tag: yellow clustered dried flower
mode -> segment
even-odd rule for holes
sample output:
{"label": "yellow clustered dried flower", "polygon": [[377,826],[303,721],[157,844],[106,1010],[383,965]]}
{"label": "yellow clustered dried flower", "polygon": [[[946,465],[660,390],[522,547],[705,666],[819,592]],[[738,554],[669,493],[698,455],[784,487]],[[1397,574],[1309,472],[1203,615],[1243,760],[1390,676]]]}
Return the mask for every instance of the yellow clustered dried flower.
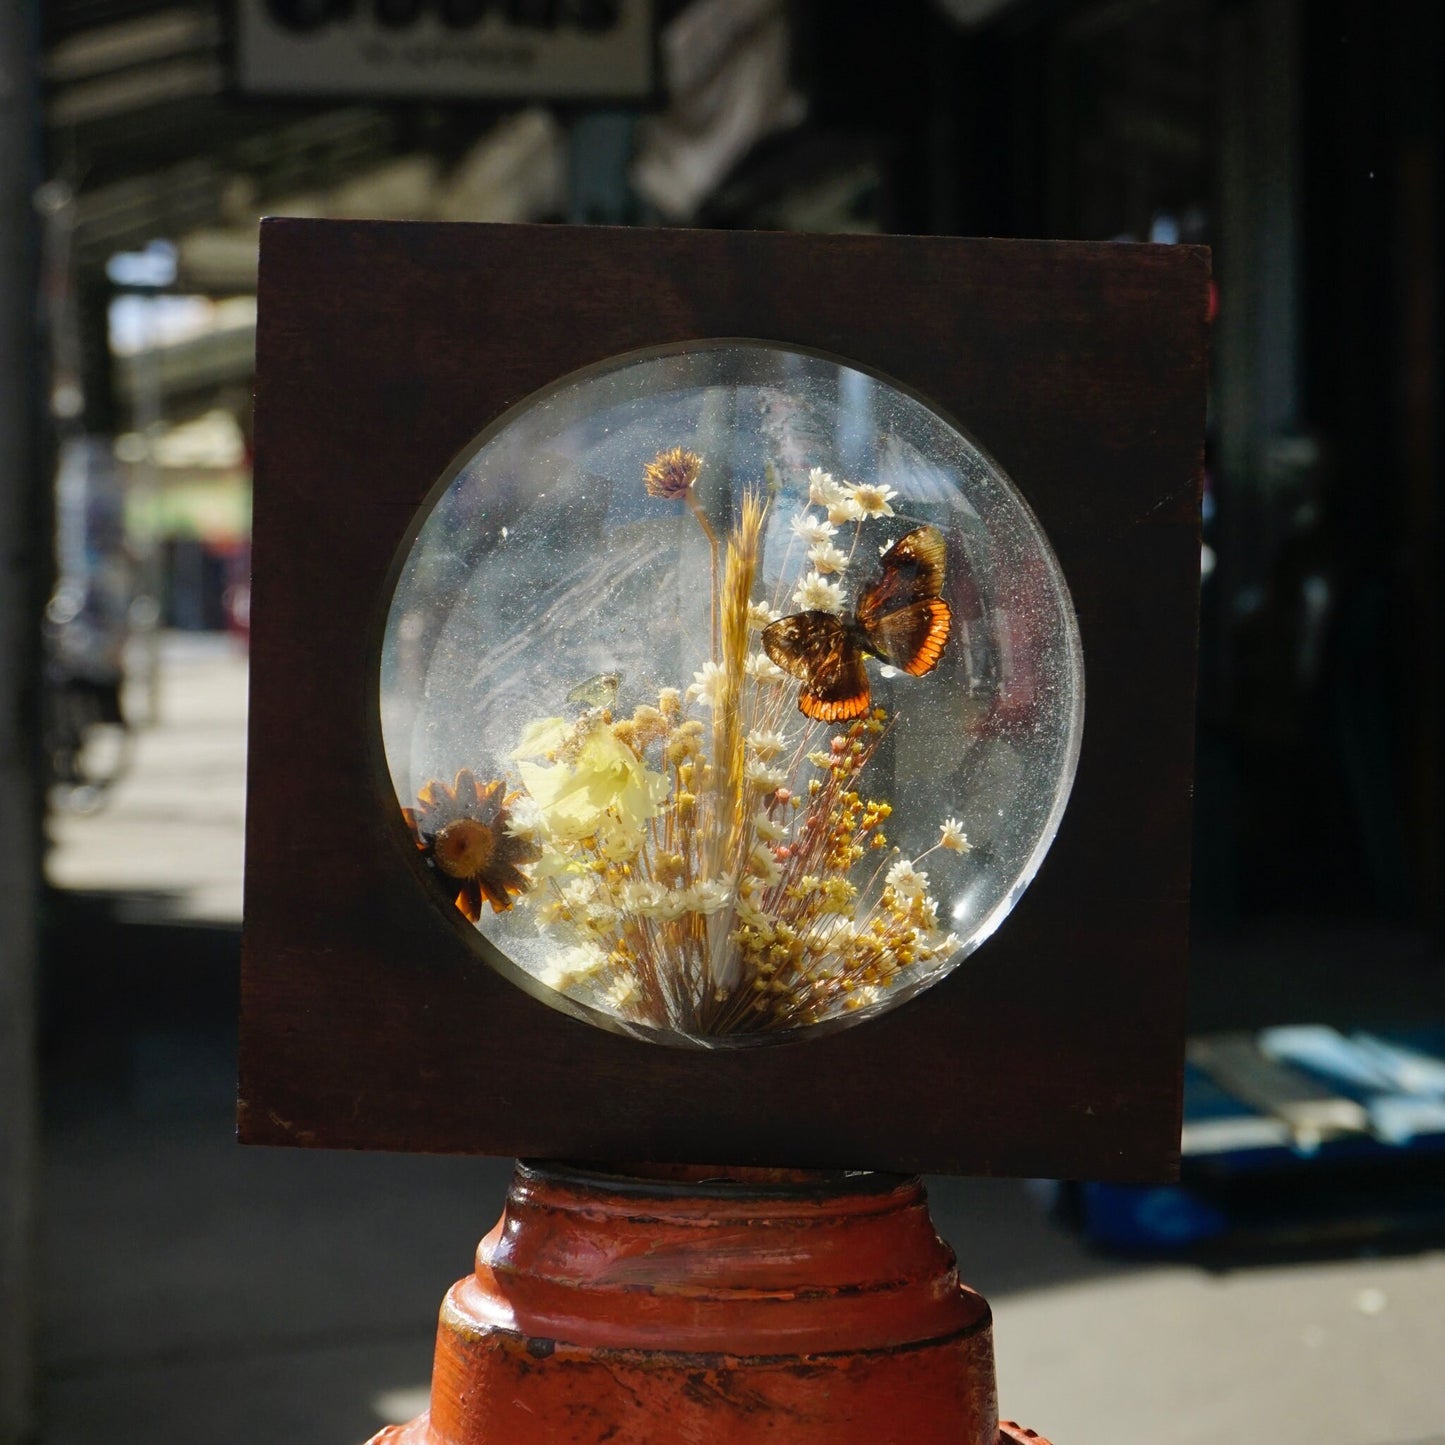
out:
{"label": "yellow clustered dried flower", "polygon": [[[835,732],[823,723],[799,723],[790,688],[739,679],[735,721],[729,732],[744,752],[771,757],[785,782],[757,795],[754,770],[728,766],[713,752],[721,732],[716,716],[688,717],[688,704],[665,697],[611,723],[579,718],[572,733],[606,728],[647,776],[666,778],[648,818],[610,822],[636,845],[617,854],[606,847],[607,826],[599,826],[572,840],[547,842],[535,906],[539,924],[569,944],[570,965],[557,985],[634,1021],[710,1036],[794,1028],[878,1002],[906,970],[944,956],[958,945],[928,923],[937,913],[927,894],[914,898],[891,886],[863,887],[849,875],[866,855],[885,846],[890,803],[864,794],[857,783],[889,725],[881,707]],[[578,759],[582,754],[571,732],[555,740],[553,759]]]}

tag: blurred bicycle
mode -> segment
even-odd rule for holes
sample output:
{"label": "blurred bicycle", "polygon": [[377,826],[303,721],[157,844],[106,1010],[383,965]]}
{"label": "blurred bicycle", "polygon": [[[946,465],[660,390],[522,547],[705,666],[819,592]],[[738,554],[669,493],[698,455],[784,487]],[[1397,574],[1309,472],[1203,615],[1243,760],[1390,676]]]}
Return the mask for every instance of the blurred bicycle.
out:
{"label": "blurred bicycle", "polygon": [[124,657],[128,634],[128,599],[107,598],[101,588],[63,579],[47,606],[45,622],[45,660],[42,734],[54,801],[70,812],[94,812],[125,774],[131,762],[133,735],[124,711]]}

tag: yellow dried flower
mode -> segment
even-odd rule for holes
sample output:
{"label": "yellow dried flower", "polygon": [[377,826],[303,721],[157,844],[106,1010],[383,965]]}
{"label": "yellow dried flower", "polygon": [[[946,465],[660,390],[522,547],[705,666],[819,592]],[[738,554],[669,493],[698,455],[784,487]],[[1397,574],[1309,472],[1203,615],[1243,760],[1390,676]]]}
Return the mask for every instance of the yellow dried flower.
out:
{"label": "yellow dried flower", "polygon": [[[594,837],[606,824],[621,825],[632,837],[640,839],[642,825],[657,814],[667,794],[666,778],[643,767],[635,753],[614,736],[612,729],[596,729],[587,737],[574,762],[545,767],[523,761],[519,766],[524,785],[539,807],[551,837],[581,842]],[[621,846],[615,836],[609,837],[609,852]]]}
{"label": "yellow dried flower", "polygon": [[701,742],[697,732],[691,731],[689,724],[685,724],[672,735],[665,749],[665,756],[668,763],[679,766],[698,756],[701,751]]}
{"label": "yellow dried flower", "polygon": [[[661,710],[643,703],[636,708],[631,721],[636,733],[637,745],[642,749],[666,736],[668,731],[668,725]],[[622,723],[615,725],[614,731],[620,730]]]}
{"label": "yellow dried flower", "polygon": [[665,851],[658,854],[653,869],[658,882],[670,885],[678,883],[684,875],[685,861],[680,854]]}

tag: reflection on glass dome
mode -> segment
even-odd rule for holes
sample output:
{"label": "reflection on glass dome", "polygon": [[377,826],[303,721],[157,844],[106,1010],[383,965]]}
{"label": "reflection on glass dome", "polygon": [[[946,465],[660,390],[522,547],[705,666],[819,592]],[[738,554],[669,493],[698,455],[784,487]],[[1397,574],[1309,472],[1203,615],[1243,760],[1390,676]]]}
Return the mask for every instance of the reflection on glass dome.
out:
{"label": "reflection on glass dome", "polygon": [[406,556],[389,613],[382,657],[382,733],[404,820],[443,901],[476,925],[488,960],[559,1006],[647,1038],[712,1045],[751,1041],[876,1014],[940,978],[996,929],[1036,870],[1057,826],[1073,775],[1083,708],[1077,629],[1061,575],[1035,520],[998,468],[935,411],[880,379],[835,361],[760,343],[724,342],[623,359],[572,378],[516,407],[460,462]]}

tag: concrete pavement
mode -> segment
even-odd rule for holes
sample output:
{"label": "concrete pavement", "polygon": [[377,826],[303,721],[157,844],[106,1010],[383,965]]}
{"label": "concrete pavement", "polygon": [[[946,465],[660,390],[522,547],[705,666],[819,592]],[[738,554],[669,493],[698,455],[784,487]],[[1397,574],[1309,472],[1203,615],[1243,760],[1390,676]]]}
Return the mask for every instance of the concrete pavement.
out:
{"label": "concrete pavement", "polygon": [[[242,1149],[231,1141],[244,755],[244,660],[225,641],[176,639],[166,646],[159,724],[140,738],[132,771],[98,814],[57,818],[49,873],[56,885],[85,892],[58,900],[48,975],[43,1270],[44,1445],[89,1445],[100,1440],[153,1445],[357,1445],[383,1422],[413,1414],[424,1402],[435,1308],[499,1208],[508,1166],[500,1161]],[[995,1309],[1002,1408],[1062,1445],[1236,1445],[1258,1438],[1280,1445],[1443,1445],[1445,1431],[1445,1252],[1208,1270],[1187,1264],[1135,1265],[1093,1256],[1045,1218],[1034,1190],[1021,1181],[930,1180],[936,1222]]]}
{"label": "concrete pavement", "polygon": [[227,636],[171,634],[162,637],[156,690],[132,684],[126,695],[127,713],[142,718],[154,707],[157,723],[136,729],[128,768],[96,812],[77,814],[62,807],[51,810],[48,880],[62,889],[101,892],[115,897],[123,916],[239,924],[241,916],[245,770],[246,665],[243,651]]}

